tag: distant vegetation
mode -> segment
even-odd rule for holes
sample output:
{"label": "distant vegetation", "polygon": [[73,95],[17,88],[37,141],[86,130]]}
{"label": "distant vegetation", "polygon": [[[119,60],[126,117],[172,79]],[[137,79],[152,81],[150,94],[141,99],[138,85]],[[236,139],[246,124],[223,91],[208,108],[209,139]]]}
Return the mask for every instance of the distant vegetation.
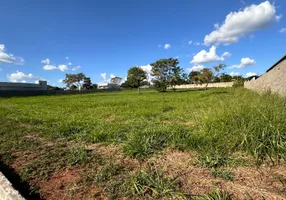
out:
{"label": "distant vegetation", "polygon": [[[234,87],[243,86],[243,81],[252,79],[253,77],[257,78],[259,76],[256,76],[245,78],[241,76],[231,76],[228,74],[222,72],[226,66],[223,64],[219,64],[211,68],[206,68],[196,71],[192,71],[186,74],[183,69],[179,65],[179,60],[174,58],[169,58],[167,59],[160,59],[150,65],[152,66],[151,75],[152,79],[148,79],[148,75],[143,69],[138,66],[132,67],[128,70],[126,79],[123,83],[122,78],[117,76],[110,79],[109,82],[114,85],[120,86],[122,88],[138,88],[138,93],[140,93],[140,87],[145,86],[151,86],[161,92],[165,92],[169,86],[174,89],[176,85],[189,84],[201,84],[206,83],[206,90],[209,83],[226,82],[235,82]],[[81,72],[77,74],[67,74],[63,81],[66,85],[65,89],[74,90],[90,90],[99,88],[97,84],[92,84],[91,79]],[[60,90],[64,88],[62,88],[49,86],[49,90]]]}

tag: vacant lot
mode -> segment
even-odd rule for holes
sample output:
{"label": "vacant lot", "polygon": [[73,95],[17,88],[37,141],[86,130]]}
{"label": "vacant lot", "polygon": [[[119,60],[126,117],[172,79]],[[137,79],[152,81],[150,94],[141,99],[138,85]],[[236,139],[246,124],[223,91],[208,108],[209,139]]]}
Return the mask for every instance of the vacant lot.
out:
{"label": "vacant lot", "polygon": [[249,199],[286,199],[286,100],[270,94],[261,95],[239,88],[229,88],[227,89],[213,89],[206,91],[183,91],[160,93],[146,89],[140,96],[134,91],[128,91],[79,95],[29,97],[25,98],[10,98],[0,99],[0,160],[18,173],[23,181],[29,183],[31,191],[38,193],[44,199],[212,199]]}

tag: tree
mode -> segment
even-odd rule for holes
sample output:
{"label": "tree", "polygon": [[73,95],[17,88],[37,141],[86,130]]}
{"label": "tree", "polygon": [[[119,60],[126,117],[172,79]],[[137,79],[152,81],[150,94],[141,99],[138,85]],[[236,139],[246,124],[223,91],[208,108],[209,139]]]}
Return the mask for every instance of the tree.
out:
{"label": "tree", "polygon": [[209,83],[212,79],[213,77],[213,73],[211,69],[209,68],[203,68],[200,72],[200,73],[197,78],[199,78],[197,79],[201,82],[199,83],[206,83],[205,90],[207,90],[207,87]]}
{"label": "tree", "polygon": [[168,86],[176,84],[181,80],[180,78],[182,71],[180,67],[178,66],[179,62],[178,59],[172,58],[168,58],[170,59],[161,59],[151,64],[152,68],[152,76],[155,78],[153,79],[154,87],[159,91],[164,92],[167,90]]}
{"label": "tree", "polygon": [[206,83],[205,90],[207,90],[207,87],[210,82],[215,78],[213,77],[219,76],[219,72],[224,69],[226,65],[222,64],[220,64],[218,65],[213,67],[213,69],[207,68],[205,68],[201,70],[199,75],[197,77],[201,84],[202,83]]}
{"label": "tree", "polygon": [[138,88],[138,92],[140,95],[140,86],[142,86],[144,82],[147,78],[147,74],[142,68],[138,67],[133,67],[128,70],[127,80],[127,84],[132,87],[137,88]]}
{"label": "tree", "polygon": [[168,82],[169,84],[173,89],[174,91],[175,89],[175,87],[173,86],[180,85],[183,83],[183,79],[182,77],[183,73],[183,69],[178,66],[174,66],[171,70],[171,72],[173,73],[169,74]]}
{"label": "tree", "polygon": [[110,83],[114,84],[119,86],[122,80],[122,78],[120,77],[114,76],[116,77],[111,78]]}
{"label": "tree", "polygon": [[92,84],[90,89],[97,89],[98,88],[98,84]]}
{"label": "tree", "polygon": [[182,84],[188,84],[189,82],[189,78],[187,73],[183,73],[182,76]]}
{"label": "tree", "polygon": [[72,88],[70,87],[74,86],[80,90],[81,90],[84,80],[86,77],[83,73],[80,73],[76,74],[66,74],[66,78],[62,82],[66,84],[68,88]]}
{"label": "tree", "polygon": [[191,71],[189,74],[189,79],[192,84],[198,84],[199,80],[199,78],[198,78],[201,72],[199,71]]}
{"label": "tree", "polygon": [[228,74],[222,73],[220,77],[221,82],[231,82],[232,80],[232,76],[231,76]]}
{"label": "tree", "polygon": [[128,89],[126,88],[132,88],[132,87],[127,80],[121,84],[120,87]]}
{"label": "tree", "polygon": [[90,90],[92,86],[92,83],[90,78],[88,77],[84,77],[83,82],[82,88],[86,90]]}

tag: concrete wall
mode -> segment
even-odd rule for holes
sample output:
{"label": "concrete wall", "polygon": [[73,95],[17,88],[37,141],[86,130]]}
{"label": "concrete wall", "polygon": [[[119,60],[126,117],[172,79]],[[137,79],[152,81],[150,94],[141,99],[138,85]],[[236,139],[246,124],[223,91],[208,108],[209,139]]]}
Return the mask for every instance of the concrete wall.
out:
{"label": "concrete wall", "polygon": [[77,90],[70,90],[66,91],[62,90],[25,90],[3,90],[1,91],[0,89],[0,97],[6,97],[25,96],[30,96],[49,95],[58,95],[77,94],[85,94],[89,93],[106,92],[118,91],[121,89],[97,89],[95,90],[88,90],[90,91],[84,90],[79,91]]}
{"label": "concrete wall", "polygon": [[0,82],[0,91],[10,91],[14,90],[18,91],[25,90],[23,91],[31,90],[35,90],[42,91],[47,90],[47,82],[45,81],[39,81],[39,84],[24,83],[20,83],[4,82]]}
{"label": "concrete wall", "polygon": [[26,200],[18,193],[19,192],[15,190],[12,185],[0,171],[0,200]]}
{"label": "concrete wall", "polygon": [[[208,88],[218,88],[222,87],[223,88],[227,87],[231,87],[233,86],[233,82],[221,82],[219,83],[210,83],[208,84]],[[205,88],[206,84],[188,84],[184,85],[180,85],[174,87],[177,89],[186,89],[201,88]]]}
{"label": "concrete wall", "polygon": [[278,64],[272,69],[261,76],[257,79],[244,82],[244,87],[258,92],[264,92],[269,90],[274,93],[277,93],[283,96],[286,96],[286,59],[283,60],[283,61]]}

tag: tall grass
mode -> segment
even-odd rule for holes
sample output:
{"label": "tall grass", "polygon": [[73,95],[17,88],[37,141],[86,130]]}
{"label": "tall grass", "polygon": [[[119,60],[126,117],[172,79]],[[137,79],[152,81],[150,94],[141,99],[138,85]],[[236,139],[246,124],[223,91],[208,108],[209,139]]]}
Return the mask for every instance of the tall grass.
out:
{"label": "tall grass", "polygon": [[[16,149],[23,148],[22,144],[19,145],[20,138],[26,135],[37,134],[43,138],[92,143],[114,143],[121,144],[126,155],[138,158],[145,158],[169,146],[185,150],[192,149],[197,151],[203,156],[213,152],[218,154],[209,156],[225,155],[229,156],[236,151],[243,151],[253,156],[261,164],[267,159],[271,159],[274,165],[286,159],[286,100],[277,96],[269,94],[260,95],[242,88],[229,88],[225,89],[211,89],[207,91],[183,91],[160,93],[150,90],[145,90],[141,96],[132,91],[78,95],[58,96],[40,96],[36,97],[0,99],[0,118],[1,126],[0,130],[1,156],[6,156]],[[11,138],[8,143],[7,138]]]}

